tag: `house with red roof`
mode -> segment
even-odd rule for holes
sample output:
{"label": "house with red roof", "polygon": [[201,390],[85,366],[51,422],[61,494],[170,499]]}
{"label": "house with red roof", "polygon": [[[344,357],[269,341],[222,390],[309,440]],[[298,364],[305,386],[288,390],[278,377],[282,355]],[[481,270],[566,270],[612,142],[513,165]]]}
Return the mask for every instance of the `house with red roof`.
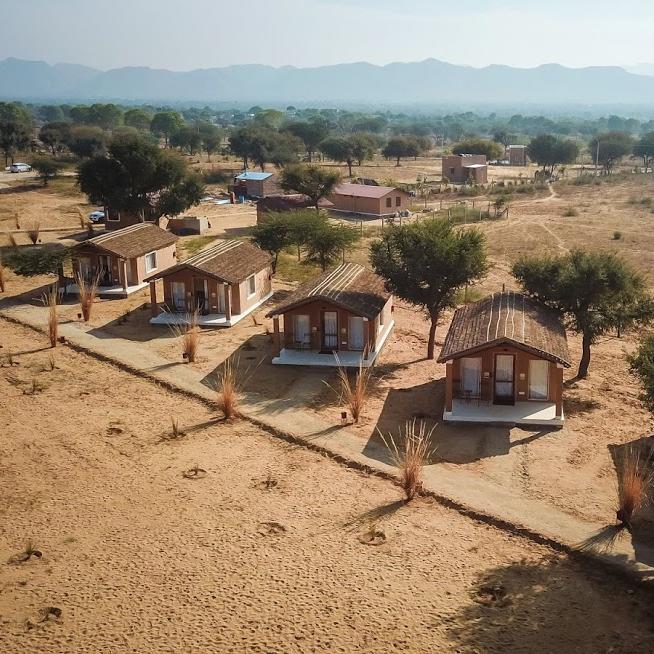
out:
{"label": "house with red roof", "polygon": [[329,210],[345,213],[373,217],[379,217],[392,216],[399,212],[408,211],[411,197],[409,193],[394,187],[345,183],[337,186],[328,198],[333,205]]}

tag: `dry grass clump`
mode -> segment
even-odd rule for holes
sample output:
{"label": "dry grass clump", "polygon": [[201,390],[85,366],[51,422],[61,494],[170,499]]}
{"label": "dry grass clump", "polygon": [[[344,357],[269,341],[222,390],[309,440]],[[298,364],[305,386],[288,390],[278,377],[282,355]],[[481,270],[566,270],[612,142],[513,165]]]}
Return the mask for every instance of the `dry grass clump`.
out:
{"label": "dry grass clump", "polygon": [[577,209],[573,207],[568,207],[563,213],[564,218],[565,217],[574,217],[579,215]]}
{"label": "dry grass clump", "polygon": [[6,275],[7,277],[6,269],[2,263],[2,261],[0,258],[0,292],[5,292],[6,284]]}
{"label": "dry grass clump", "polygon": [[14,249],[18,248],[18,244],[15,237],[14,236],[11,232],[7,232],[6,234],[8,242],[9,248],[10,246],[13,250]]}
{"label": "dry grass clump", "polygon": [[651,502],[654,482],[654,468],[641,454],[640,448],[631,446],[627,449],[616,468],[617,476],[617,484],[618,506],[616,513],[616,517],[620,525],[630,530],[634,517]]}
{"label": "dry grass clump", "polygon": [[79,291],[81,309],[84,322],[89,322],[92,312],[93,305],[97,295],[97,291],[99,283],[99,275],[97,275],[88,283],[78,271],[75,276],[76,281]]}
{"label": "dry grass clump", "polygon": [[185,319],[179,324],[172,325],[171,330],[174,336],[180,338],[182,343],[182,355],[184,359],[190,363],[194,363],[197,359],[197,355],[199,347],[200,331],[199,324],[199,311],[197,308],[195,311],[187,315]]}
{"label": "dry grass clump", "polygon": [[57,309],[58,293],[57,285],[55,284],[49,288],[49,290],[42,295],[42,302],[48,309],[48,334],[51,347],[56,347],[58,340],[58,313]]}
{"label": "dry grass clump", "polygon": [[240,381],[236,365],[232,359],[227,359],[224,364],[218,378],[216,404],[226,420],[230,420],[238,417],[239,413],[238,409],[240,392]]}
{"label": "dry grass clump", "polygon": [[415,419],[406,423],[397,442],[390,433],[387,438],[380,434],[390,454],[392,462],[400,471],[400,484],[404,492],[406,501],[411,501],[422,489],[422,474],[424,466],[435,450],[431,447],[431,438],[435,427],[428,429],[425,423],[421,422],[417,425]]}
{"label": "dry grass clump", "polygon": [[41,559],[43,555],[41,551],[36,547],[31,539],[28,539],[25,545],[24,550],[10,557],[8,562],[11,564],[18,564],[23,563],[29,561],[33,557]]}
{"label": "dry grass clump", "polygon": [[171,417],[171,430],[169,438],[172,439],[178,439],[184,436],[185,434],[184,430],[180,427],[179,423],[179,419],[175,417]]}
{"label": "dry grass clump", "polygon": [[37,220],[28,227],[27,232],[28,237],[33,245],[35,245],[39,242],[41,225]]}
{"label": "dry grass clump", "polygon": [[360,363],[354,380],[351,379],[346,368],[341,365],[336,354],[336,358],[339,365],[338,370],[338,387],[334,390],[339,394],[340,402],[344,404],[349,408],[354,422],[358,423],[368,398],[372,372],[371,368],[364,368],[362,362]]}

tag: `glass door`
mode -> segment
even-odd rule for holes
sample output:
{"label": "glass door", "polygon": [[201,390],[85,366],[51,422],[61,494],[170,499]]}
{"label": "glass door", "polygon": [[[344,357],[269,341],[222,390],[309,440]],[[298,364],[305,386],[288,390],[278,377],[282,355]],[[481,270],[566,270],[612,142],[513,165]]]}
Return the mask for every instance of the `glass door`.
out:
{"label": "glass door", "polygon": [[495,358],[495,395],[494,400],[496,404],[514,404],[514,355],[506,354],[497,354]]}
{"label": "glass door", "polygon": [[329,351],[333,351],[338,349],[338,321],[337,312],[333,311],[324,311],[322,315],[323,331],[323,349]]}
{"label": "glass door", "polygon": [[173,305],[174,310],[178,312],[182,312],[186,311],[186,307],[185,286],[184,282],[171,282],[171,294]]}

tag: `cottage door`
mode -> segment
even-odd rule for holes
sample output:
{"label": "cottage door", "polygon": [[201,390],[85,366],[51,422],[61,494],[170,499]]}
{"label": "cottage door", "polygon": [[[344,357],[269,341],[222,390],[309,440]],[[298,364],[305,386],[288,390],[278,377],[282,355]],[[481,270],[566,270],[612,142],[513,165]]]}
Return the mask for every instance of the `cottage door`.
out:
{"label": "cottage door", "polygon": [[506,354],[497,354],[495,357],[495,385],[494,402],[497,404],[514,404],[515,400],[514,391],[514,355]]}
{"label": "cottage door", "polygon": [[328,351],[333,351],[338,349],[338,323],[337,312],[333,311],[324,311],[322,314],[323,350]]}
{"label": "cottage door", "polygon": [[219,282],[218,287],[218,314],[225,314],[226,309],[225,296],[225,285]]}
{"label": "cottage door", "polygon": [[547,400],[549,395],[549,361],[533,359],[529,363],[529,399],[534,400]]}
{"label": "cottage door", "polygon": [[171,282],[171,294],[173,306],[174,311],[178,312],[182,312],[186,311],[186,299],[185,286],[184,282]]}
{"label": "cottage door", "polygon": [[365,342],[364,333],[364,321],[362,317],[354,316],[349,316],[349,350],[363,350]]}
{"label": "cottage door", "polygon": [[460,360],[461,376],[461,390],[464,398],[480,398],[482,361],[481,357],[467,357]]}
{"label": "cottage door", "polygon": [[311,348],[311,338],[310,315],[295,315],[293,321],[293,331],[294,329],[293,338],[294,344],[297,349],[307,348]]}
{"label": "cottage door", "polygon": [[202,278],[194,278],[194,290],[195,306],[201,315],[205,315],[208,314],[208,287],[207,280]]}
{"label": "cottage door", "polygon": [[99,284],[101,286],[112,286],[111,267],[109,256],[103,255],[98,256],[99,270],[99,277],[100,275]]}

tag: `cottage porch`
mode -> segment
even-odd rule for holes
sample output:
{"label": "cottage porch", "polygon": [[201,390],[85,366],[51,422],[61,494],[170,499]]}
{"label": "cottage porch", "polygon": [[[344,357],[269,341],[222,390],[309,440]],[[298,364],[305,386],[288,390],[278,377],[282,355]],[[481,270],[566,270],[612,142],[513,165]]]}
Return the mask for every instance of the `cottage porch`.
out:
{"label": "cottage porch", "polygon": [[564,422],[563,412],[560,416],[556,416],[556,402],[539,402],[529,401],[517,402],[513,405],[498,405],[487,402],[478,402],[477,400],[453,399],[452,404],[452,411],[444,411],[443,418],[444,422],[460,422],[494,424],[529,425],[536,425],[562,427]]}
{"label": "cottage porch", "polygon": [[[125,287],[121,285],[101,286],[97,286],[97,295],[101,297],[122,298],[146,288],[148,285],[147,281],[142,283]],[[79,294],[79,286],[75,283],[70,283],[65,286],[65,292],[73,294]]]}

